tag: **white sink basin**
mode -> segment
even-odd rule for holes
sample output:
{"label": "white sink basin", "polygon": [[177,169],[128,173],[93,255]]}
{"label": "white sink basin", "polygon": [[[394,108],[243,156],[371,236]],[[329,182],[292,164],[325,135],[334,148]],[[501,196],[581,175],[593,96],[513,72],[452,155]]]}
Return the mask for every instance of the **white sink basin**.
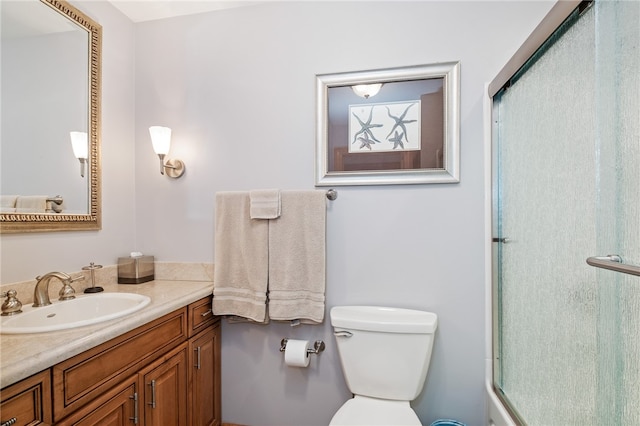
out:
{"label": "white sink basin", "polygon": [[22,313],[0,318],[0,334],[21,334],[45,332],[69,329],[94,324],[128,315],[141,309],[150,303],[151,299],[147,296],[130,293],[99,293],[77,295],[75,299],[64,301],[54,300],[52,304],[43,307],[23,306]]}

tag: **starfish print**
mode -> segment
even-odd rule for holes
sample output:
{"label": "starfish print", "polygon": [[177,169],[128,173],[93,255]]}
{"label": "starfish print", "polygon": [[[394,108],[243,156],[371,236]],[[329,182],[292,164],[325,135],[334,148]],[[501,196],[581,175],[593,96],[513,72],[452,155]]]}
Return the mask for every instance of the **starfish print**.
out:
{"label": "starfish print", "polygon": [[401,117],[396,117],[392,115],[388,106],[386,107],[389,117],[393,119],[396,122],[387,136],[387,140],[389,138],[396,128],[400,127],[403,131],[403,133],[408,144],[408,137],[406,136],[407,132],[405,125],[409,123],[415,122],[418,120],[406,120],[404,119],[408,111],[415,103],[410,104],[400,116]]}
{"label": "starfish print", "polygon": [[372,132],[371,128],[382,127],[382,124],[371,124],[372,117],[373,107],[371,107],[368,120],[364,123],[354,112],[353,115],[358,121],[362,128],[354,135],[354,139],[352,142],[353,145],[357,140],[359,135],[364,134],[368,135],[372,140],[378,143],[382,143],[377,139],[376,139]]}
{"label": "starfish print", "polygon": [[360,149],[366,147],[370,150],[372,150],[371,145],[371,144],[376,142],[370,139],[369,138],[369,134],[364,132],[363,137],[358,137],[357,140],[361,142]]}
{"label": "starfish print", "polygon": [[402,139],[404,135],[402,132],[399,136],[398,134],[398,132],[396,129],[394,137],[387,139],[390,141],[394,143],[394,145],[392,149],[396,149],[399,145],[403,150],[404,148],[404,146],[402,140]]}

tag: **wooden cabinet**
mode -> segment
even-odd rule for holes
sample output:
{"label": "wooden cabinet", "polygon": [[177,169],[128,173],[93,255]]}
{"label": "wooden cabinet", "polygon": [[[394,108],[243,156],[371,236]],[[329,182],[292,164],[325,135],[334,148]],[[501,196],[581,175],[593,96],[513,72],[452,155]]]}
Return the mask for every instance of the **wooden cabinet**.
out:
{"label": "wooden cabinet", "polygon": [[189,337],[192,337],[201,331],[220,321],[217,317],[213,315],[212,308],[212,297],[207,297],[188,305],[189,331]]}
{"label": "wooden cabinet", "polygon": [[54,420],[59,421],[89,401],[103,394],[125,378],[137,372],[159,356],[186,340],[187,336],[187,309],[182,308],[71,358],[58,364],[53,367],[53,394]]}
{"label": "wooden cabinet", "polygon": [[7,421],[14,417],[18,419],[15,425],[27,425],[46,424],[87,426],[91,425],[112,426],[135,425],[220,425],[220,333],[219,319],[211,314],[211,297],[207,297],[60,363],[45,371],[1,390],[1,421]]}
{"label": "wooden cabinet", "polygon": [[220,323],[218,318],[213,315],[211,308],[211,296],[192,303],[189,307],[189,334],[191,338],[189,342],[189,364],[190,368],[189,381],[189,406],[191,406],[189,424],[193,426],[219,426],[221,422],[221,402],[220,393],[221,389],[220,334]]}
{"label": "wooden cabinet", "polygon": [[16,426],[31,425],[47,425],[52,423],[51,388],[51,382],[50,371],[46,370],[21,381],[4,389],[0,393],[0,424],[16,419],[11,424]]}
{"label": "wooden cabinet", "polygon": [[186,342],[175,350],[154,362],[140,372],[140,376],[142,384],[141,395],[141,401],[144,407],[140,412],[144,413],[142,424],[149,426],[178,425],[187,425],[188,400],[187,387],[187,346]]}
{"label": "wooden cabinet", "polygon": [[190,340],[190,351],[191,381],[190,390],[191,422],[191,426],[217,426],[221,424],[220,409],[220,393],[221,373],[219,356],[220,352],[219,323],[214,326],[210,327]]}
{"label": "wooden cabinet", "polygon": [[92,426],[96,425],[105,426],[120,426],[140,424],[139,420],[138,389],[138,376],[134,375],[123,381],[118,385],[101,396],[73,413],[61,421],[56,424],[60,426]]}

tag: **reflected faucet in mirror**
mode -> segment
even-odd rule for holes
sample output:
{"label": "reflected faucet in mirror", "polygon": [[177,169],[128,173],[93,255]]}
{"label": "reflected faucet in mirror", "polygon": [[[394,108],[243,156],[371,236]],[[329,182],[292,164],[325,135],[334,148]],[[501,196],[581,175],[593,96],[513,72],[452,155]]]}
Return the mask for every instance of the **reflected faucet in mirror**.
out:
{"label": "reflected faucet in mirror", "polygon": [[72,131],[70,134],[73,152],[75,156],[80,162],[80,171],[81,177],[85,177],[85,165],[87,161],[88,157],[88,140],[86,132]]}
{"label": "reflected faucet in mirror", "polygon": [[171,142],[171,128],[160,126],[149,126],[149,131],[154,151],[158,156],[160,160],[160,173],[165,176],[165,170],[167,176],[173,178],[179,178],[184,174],[185,166],[181,160],[177,159],[170,159],[164,160],[169,151]]}
{"label": "reflected faucet in mirror", "polygon": [[34,292],[34,300],[33,307],[39,307],[49,305],[51,304],[49,293],[49,283],[52,278],[56,278],[62,282],[63,286],[59,293],[59,300],[69,300],[75,298],[75,291],[71,285],[72,282],[83,280],[86,278],[82,275],[73,278],[69,275],[62,272],[50,272],[44,275],[36,277],[37,281]]}

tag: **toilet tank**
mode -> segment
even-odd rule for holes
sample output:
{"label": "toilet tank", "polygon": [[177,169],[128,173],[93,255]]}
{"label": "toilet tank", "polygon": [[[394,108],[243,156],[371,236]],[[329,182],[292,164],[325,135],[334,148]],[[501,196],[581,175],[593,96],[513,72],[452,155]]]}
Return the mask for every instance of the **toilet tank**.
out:
{"label": "toilet tank", "polygon": [[348,387],[353,394],[385,399],[411,401],[419,395],[424,385],[430,361],[434,336],[437,326],[437,315],[430,312],[399,308],[366,306],[339,306],[331,308],[330,315],[344,376]]}

